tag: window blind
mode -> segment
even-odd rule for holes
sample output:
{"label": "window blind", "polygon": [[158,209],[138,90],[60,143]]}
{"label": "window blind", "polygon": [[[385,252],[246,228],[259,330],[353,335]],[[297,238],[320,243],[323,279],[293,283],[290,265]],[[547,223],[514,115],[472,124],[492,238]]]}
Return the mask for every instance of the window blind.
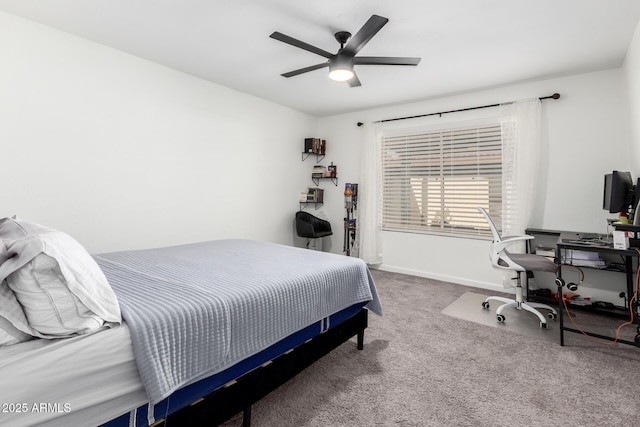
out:
{"label": "window blind", "polygon": [[491,236],[488,225],[475,207],[484,207],[493,213],[496,224],[501,224],[501,219],[494,214],[502,211],[502,141],[500,124],[487,125],[407,135],[391,135],[382,137],[382,229],[427,233],[484,236]]}

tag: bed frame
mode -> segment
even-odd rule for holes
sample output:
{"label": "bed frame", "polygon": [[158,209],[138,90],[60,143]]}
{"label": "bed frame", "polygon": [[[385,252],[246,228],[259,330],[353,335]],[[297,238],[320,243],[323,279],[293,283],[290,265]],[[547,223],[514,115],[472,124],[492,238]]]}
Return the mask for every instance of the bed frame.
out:
{"label": "bed frame", "polygon": [[363,308],[350,318],[298,346],[263,364],[258,368],[228,383],[204,397],[177,411],[165,418],[155,422],[152,427],[160,427],[178,425],[210,426],[220,424],[243,411],[243,427],[249,427],[251,420],[251,405],[255,403],[306,368],[357,334],[357,350],[363,350],[364,332],[368,325],[368,310]]}

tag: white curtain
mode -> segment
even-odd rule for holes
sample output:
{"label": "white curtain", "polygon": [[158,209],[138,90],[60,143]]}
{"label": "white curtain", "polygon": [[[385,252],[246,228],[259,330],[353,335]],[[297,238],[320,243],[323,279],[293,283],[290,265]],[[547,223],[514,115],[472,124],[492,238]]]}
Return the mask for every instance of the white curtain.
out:
{"label": "white curtain", "polygon": [[541,101],[536,98],[501,105],[501,120],[503,144],[503,225],[503,235],[523,234],[529,224],[536,190],[536,173],[539,161],[541,145]]}
{"label": "white curtain", "polygon": [[[502,147],[503,156],[502,217],[502,235],[523,235],[531,217],[536,190],[537,181],[536,177],[539,164],[541,145],[541,101],[537,98],[524,100],[501,105]],[[521,243],[520,247],[513,245],[509,250],[522,253],[525,249],[525,243]],[[505,275],[505,285],[507,285],[507,276],[512,277],[510,273]]]}
{"label": "white curtain", "polygon": [[380,129],[377,123],[365,123],[361,139],[361,152],[360,181],[358,185],[357,234],[356,238],[358,243],[359,257],[368,264],[382,264],[382,252],[380,240],[380,179]]}

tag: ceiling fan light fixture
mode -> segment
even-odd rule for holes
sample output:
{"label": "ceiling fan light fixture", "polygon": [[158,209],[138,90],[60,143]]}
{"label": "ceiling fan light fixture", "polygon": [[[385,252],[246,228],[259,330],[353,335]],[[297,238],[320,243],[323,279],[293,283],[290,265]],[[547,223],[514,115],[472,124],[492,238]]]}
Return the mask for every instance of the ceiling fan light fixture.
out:
{"label": "ceiling fan light fixture", "polygon": [[331,69],[329,73],[329,77],[333,80],[338,82],[342,82],[347,81],[353,78],[354,74],[353,70],[346,68],[333,68],[335,69]]}
{"label": "ceiling fan light fixture", "polygon": [[354,60],[353,57],[346,56],[338,54],[329,60],[329,76],[332,80],[340,82],[347,81],[354,77],[353,64]]}

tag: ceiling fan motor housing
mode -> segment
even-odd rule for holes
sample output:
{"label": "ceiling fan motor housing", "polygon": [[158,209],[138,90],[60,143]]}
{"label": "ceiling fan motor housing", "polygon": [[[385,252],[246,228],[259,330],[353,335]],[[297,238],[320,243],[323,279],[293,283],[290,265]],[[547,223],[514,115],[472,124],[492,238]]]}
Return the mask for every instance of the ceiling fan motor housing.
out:
{"label": "ceiling fan motor housing", "polygon": [[341,46],[342,49],[344,46],[350,38],[351,37],[351,33],[346,31],[340,31],[335,33],[335,38]]}
{"label": "ceiling fan motor housing", "polygon": [[340,53],[329,59],[329,66],[330,70],[337,69],[353,69],[355,60],[353,56],[348,55],[344,55]]}

